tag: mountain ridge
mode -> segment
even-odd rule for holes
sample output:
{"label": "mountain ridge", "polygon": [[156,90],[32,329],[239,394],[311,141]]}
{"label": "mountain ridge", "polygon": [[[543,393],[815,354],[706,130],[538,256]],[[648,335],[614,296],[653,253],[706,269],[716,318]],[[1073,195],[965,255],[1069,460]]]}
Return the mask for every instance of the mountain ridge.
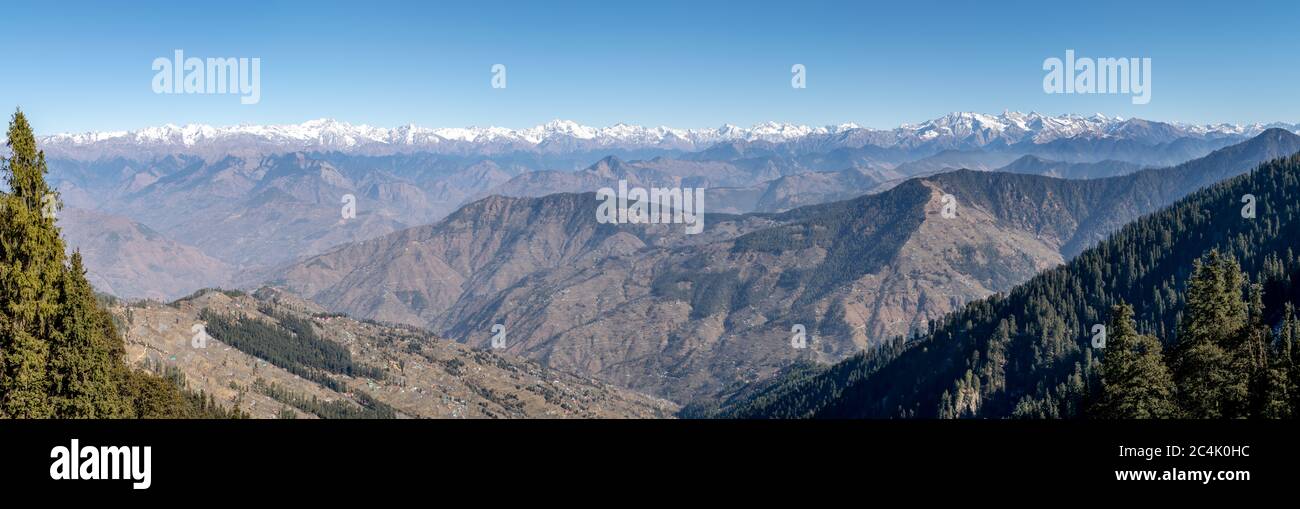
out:
{"label": "mountain ridge", "polygon": [[[829,418],[1082,417],[1098,391],[1095,375],[1102,352],[1094,353],[1089,325],[1103,321],[1107,308],[1131,303],[1140,330],[1171,342],[1180,326],[1184,289],[1195,263],[1211,252],[1237,263],[1251,278],[1252,312],[1268,330],[1300,296],[1300,263],[1293,248],[1300,222],[1296,201],[1300,153],[1263,162],[1251,171],[1200,189],[1171,205],[1131,223],[1061,267],[1042,273],[1009,291],[974,302],[932,324],[925,333],[896,338],[877,351],[862,353],[835,365],[820,367],[805,364],[786,371],[782,377],[738,393],[714,411],[701,406],[687,412],[692,415],[715,415],[733,418],[825,417]],[[1241,214],[1241,196],[1260,192],[1259,219]]]}
{"label": "mountain ridge", "polygon": [[85,153],[95,147],[142,147],[182,152],[196,147],[230,142],[277,147],[279,151],[308,150],[360,151],[367,148],[390,147],[453,152],[528,150],[559,152],[570,150],[617,147],[630,148],[659,148],[695,151],[723,142],[812,143],[840,147],[909,147],[938,142],[955,146],[1011,145],[1024,142],[1039,144],[1075,137],[1141,139],[1153,144],[1173,141],[1177,138],[1249,137],[1273,126],[1299,130],[1300,124],[1187,124],[1095,115],[1088,117],[1072,114],[1055,116],[1007,111],[996,115],[960,111],[917,124],[906,124],[890,129],[865,128],[852,123],[817,127],[768,121],[744,128],[728,124],[717,128],[688,129],[617,124],[599,129],[566,120],[554,120],[531,128],[515,129],[498,127],[438,128],[421,127],[411,124],[390,129],[329,119],[316,119],[297,124],[240,125],[216,127],[204,124],[166,125],[135,130],[53,134],[40,137],[42,146],[52,153]]}
{"label": "mountain ridge", "polygon": [[[1067,180],[1044,176],[962,170],[908,180],[884,192],[772,214],[708,217],[704,234],[694,239],[652,232],[646,225],[595,225],[593,195],[551,195],[540,198],[487,198],[465,209],[534,207],[564,203],[547,222],[535,214],[510,220],[461,211],[488,229],[480,231],[463,220],[418,228],[429,236],[405,241],[401,231],[373,241],[383,250],[357,250],[366,243],[346,246],[283,269],[285,286],[338,311],[429,326],[458,340],[481,345],[488,337],[482,332],[498,322],[511,328],[516,352],[667,397],[689,400],[741,379],[760,379],[798,357],[831,361],[897,335],[916,330],[967,302],[999,292],[1063,262],[1119,227],[1205,185],[1247,170],[1276,153],[1300,151],[1300,136],[1273,129],[1243,143],[1178,166],[1101,179]],[[586,232],[576,238],[591,240],[599,227],[609,229],[598,250],[577,246],[545,232],[564,227]],[[467,256],[490,256],[474,268],[439,277],[422,271]],[[805,354],[784,347],[791,325],[802,322],[816,338]],[[523,244],[451,249],[469,239],[529,239]],[[381,281],[407,292],[406,302],[370,291]],[[950,219],[940,214],[950,193],[958,206]]]}

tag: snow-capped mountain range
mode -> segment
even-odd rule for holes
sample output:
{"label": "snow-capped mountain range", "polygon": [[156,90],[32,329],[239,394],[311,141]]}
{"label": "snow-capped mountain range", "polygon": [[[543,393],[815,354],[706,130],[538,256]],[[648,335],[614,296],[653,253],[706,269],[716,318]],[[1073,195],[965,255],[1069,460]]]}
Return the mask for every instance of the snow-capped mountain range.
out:
{"label": "snow-capped mountain range", "polygon": [[391,128],[356,125],[330,119],[316,119],[299,124],[215,126],[198,124],[152,127],[135,131],[95,132],[43,136],[42,146],[53,153],[82,153],[99,149],[136,149],[151,152],[187,152],[238,147],[256,150],[317,150],[367,153],[399,151],[420,151],[466,153],[497,153],[514,150],[569,151],[608,149],[646,149],[701,150],[720,142],[781,143],[808,140],[848,147],[869,145],[907,148],[936,143],[953,148],[980,147],[990,144],[1046,143],[1063,138],[1123,138],[1154,144],[1186,137],[1202,138],[1251,136],[1273,126],[1299,131],[1298,124],[1227,124],[1197,125],[1109,117],[1101,114],[1052,116],[1008,111],[998,115],[958,112],[924,122],[886,130],[866,128],[850,123],[823,127],[767,122],[746,128],[728,124],[717,128],[687,129],[619,124],[602,128],[587,126],[571,121],[556,120],[532,128],[516,129],[497,127],[433,128],[410,125]]}
{"label": "snow-capped mountain range", "polygon": [[298,124],[274,125],[242,125],[221,127],[199,124],[179,126],[170,124],[133,131],[95,132],[46,136],[42,141],[56,145],[89,145],[108,142],[126,142],[142,145],[172,145],[188,147],[235,138],[252,138],[272,143],[343,150],[373,144],[401,146],[433,146],[457,142],[487,144],[502,142],[535,145],[567,140],[593,141],[605,145],[632,146],[654,146],[679,143],[696,145],[735,140],[779,142],[819,134],[832,134],[859,128],[852,124],[815,128],[807,126],[769,122],[746,128],[730,125],[712,129],[681,129],[666,127],[647,127],[623,124],[600,128],[582,125],[572,121],[556,120],[530,128],[516,129],[498,127],[430,128],[413,125],[386,128],[352,124],[330,119],[317,119]]}

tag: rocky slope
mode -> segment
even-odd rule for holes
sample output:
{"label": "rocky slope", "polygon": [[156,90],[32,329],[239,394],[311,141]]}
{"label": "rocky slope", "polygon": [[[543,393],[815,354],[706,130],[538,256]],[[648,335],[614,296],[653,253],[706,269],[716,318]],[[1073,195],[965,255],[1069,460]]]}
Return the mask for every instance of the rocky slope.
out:
{"label": "rocky slope", "polygon": [[[677,408],[672,403],[623,390],[598,381],[541,366],[536,362],[443,340],[420,329],[360,321],[324,312],[317,306],[269,288],[252,295],[208,290],[170,305],[153,304],[117,305],[112,308],[126,339],[128,362],[149,363],[180,369],[192,389],[205,391],[225,406],[236,405],[258,418],[274,418],[288,408],[301,417],[315,417],[311,410],[324,407],[345,415],[366,416],[365,410],[400,418],[669,418]],[[306,322],[318,339],[344,346],[356,366],[374,370],[373,376],[327,374],[328,383],[302,376],[285,366],[248,353],[246,345],[238,349],[217,333],[208,334],[200,349],[194,337],[204,320],[204,312],[227,316],[244,316],[282,332],[286,338],[301,337],[302,332],[288,332]]]}

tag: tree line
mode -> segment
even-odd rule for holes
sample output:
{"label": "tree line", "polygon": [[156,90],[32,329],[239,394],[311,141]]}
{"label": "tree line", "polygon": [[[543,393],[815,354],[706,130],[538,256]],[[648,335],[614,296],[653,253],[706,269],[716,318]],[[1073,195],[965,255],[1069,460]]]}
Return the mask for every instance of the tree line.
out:
{"label": "tree line", "polygon": [[206,331],[215,338],[247,354],[263,359],[292,373],[338,392],[346,392],[345,385],[329,376],[333,374],[358,377],[367,377],[382,380],[385,376],[381,369],[354,362],[351,354],[345,346],[321,337],[316,333],[310,320],[264,307],[260,311],[275,322],[262,320],[243,315],[232,316],[205,309],[201,310],[199,317],[206,322]]}
{"label": "tree line", "polygon": [[[252,385],[254,390],[284,404],[323,419],[396,419],[396,410],[390,406],[376,400],[361,391],[357,391],[353,393],[360,403],[353,403],[345,399],[323,400],[314,395],[309,397],[273,382],[267,383],[263,378],[257,378]],[[281,416],[288,419],[287,413]]]}

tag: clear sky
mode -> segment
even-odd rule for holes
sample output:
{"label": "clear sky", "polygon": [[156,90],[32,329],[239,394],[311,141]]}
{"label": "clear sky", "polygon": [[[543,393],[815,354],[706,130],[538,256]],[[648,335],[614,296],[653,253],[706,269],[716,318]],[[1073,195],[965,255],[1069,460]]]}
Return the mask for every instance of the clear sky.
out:
{"label": "clear sky", "polygon": [[[600,127],[618,122],[696,128],[775,121],[822,125],[850,122],[881,129],[929,119],[952,111],[1082,113],[1194,122],[1300,121],[1300,2],[1109,2],[939,2],[898,0],[890,2],[632,1],[610,0],[599,2],[272,2],[25,2],[0,6],[0,108],[23,107],[41,133],[131,129],[167,123],[295,123],[322,117],[372,125],[479,126],[529,127],[558,117]],[[1151,57],[1153,62],[1152,101],[1139,106],[1118,95],[1048,95],[1042,88],[1044,58],[1063,57],[1066,48],[1091,57]],[[242,106],[236,96],[154,94],[152,61],[177,49],[198,57],[261,57],[261,103]],[[807,89],[792,89],[790,67],[799,62],[807,67]],[[507,89],[490,88],[492,64],[507,65]]]}

